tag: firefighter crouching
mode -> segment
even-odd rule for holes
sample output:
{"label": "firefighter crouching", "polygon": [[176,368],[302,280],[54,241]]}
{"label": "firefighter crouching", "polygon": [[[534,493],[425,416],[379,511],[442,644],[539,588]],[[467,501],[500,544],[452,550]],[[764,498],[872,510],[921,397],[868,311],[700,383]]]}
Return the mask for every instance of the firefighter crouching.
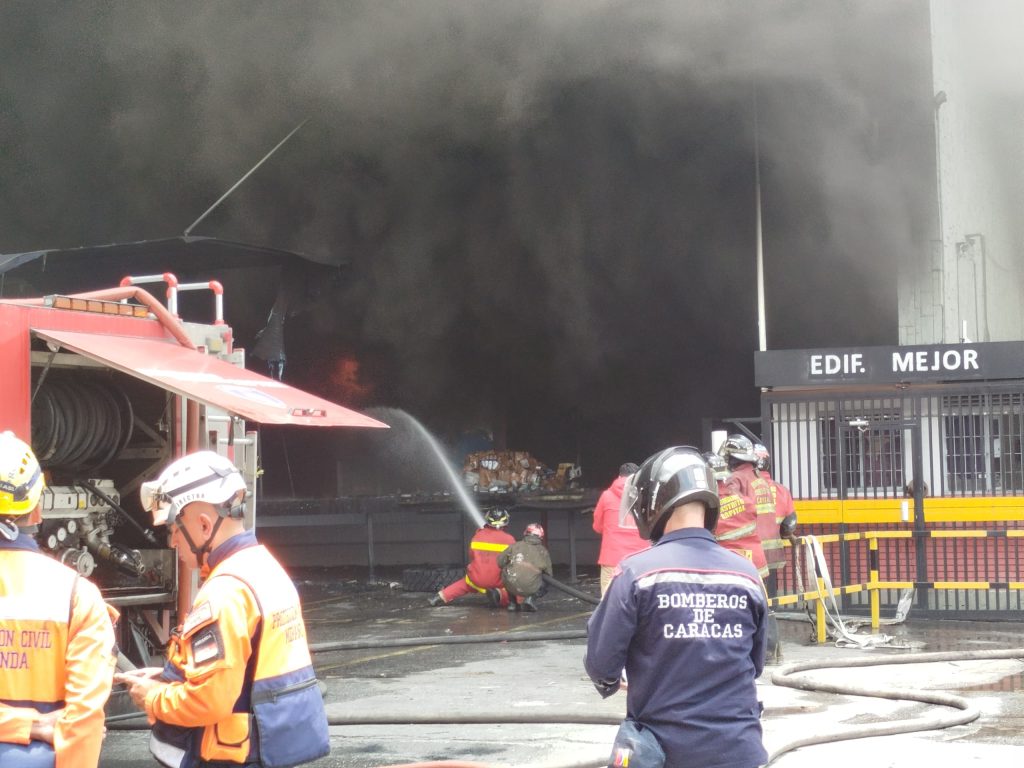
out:
{"label": "firefighter crouching", "polygon": [[552,564],[549,552],[544,545],[544,529],[539,523],[531,523],[525,528],[523,539],[511,545],[497,556],[497,562],[500,567],[503,583],[509,595],[508,610],[532,612],[538,610],[533,597],[542,597],[546,592],[547,587],[543,579],[543,574],[552,575]]}
{"label": "firefighter crouching", "polygon": [[755,679],[764,670],[767,604],[761,579],[751,561],[718,545],[711,533],[717,522],[719,499],[713,474],[696,448],[674,446],[648,458],[627,483],[623,497],[643,536],[655,545],[622,561],[606,595],[589,620],[585,669],[601,694],[606,697],[618,691],[623,666],[628,674],[627,717],[620,728],[609,764],[641,768],[665,766],[755,768],[766,762]]}
{"label": "firefighter crouching", "polygon": [[40,520],[39,505],[45,483],[39,463],[29,446],[9,431],[0,433],[0,655],[0,765],[4,768],[33,768],[45,766],[60,768],[94,768],[98,765],[104,731],[104,707],[111,690],[117,651],[112,620],[117,614],[104,603],[96,586],[72,570],[40,552],[32,536]]}
{"label": "firefighter crouching", "polygon": [[244,479],[231,461],[209,450],[184,456],[168,466],[156,481],[141,485],[142,505],[153,514],[154,525],[168,525],[171,543],[183,561],[200,569],[204,581],[183,624],[172,634],[163,671],[142,670],[117,676],[130,686],[131,699],[146,713],[153,728],[150,746],[156,760],[173,768],[197,766],[293,766],[329,754],[328,724],[309,652],[299,598],[291,580],[275,558],[244,527],[242,519],[246,489]]}
{"label": "firefighter crouching", "polygon": [[514,537],[502,529],[508,526],[510,516],[506,509],[491,509],[485,513],[485,525],[477,530],[469,544],[470,561],[466,569],[466,575],[443,588],[429,599],[429,605],[436,606],[446,604],[458,598],[475,592],[487,595],[492,607],[506,607],[509,603],[509,596],[503,585],[500,568],[497,561],[497,556],[515,542]]}

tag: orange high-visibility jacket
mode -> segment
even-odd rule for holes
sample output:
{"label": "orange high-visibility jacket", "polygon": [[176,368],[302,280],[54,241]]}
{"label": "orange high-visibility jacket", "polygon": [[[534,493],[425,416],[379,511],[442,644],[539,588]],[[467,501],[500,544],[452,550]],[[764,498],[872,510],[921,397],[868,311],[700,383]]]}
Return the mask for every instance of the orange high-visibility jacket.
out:
{"label": "orange high-visibility jacket", "polygon": [[116,652],[112,615],[95,586],[74,571],[40,552],[32,538],[22,533],[13,543],[0,538],[0,742],[28,745],[31,723],[37,714],[63,709],[54,729],[55,768],[94,768],[98,765],[104,730],[104,706],[111,691]]}
{"label": "orange high-visibility jacket", "polygon": [[[282,696],[306,686],[315,695],[282,698],[283,706],[296,708],[285,720],[302,730],[300,723],[322,720],[323,734],[327,729],[322,699],[316,684],[298,595],[290,578],[271,554],[248,532],[231,538],[211,553],[214,564],[176,638],[170,644],[164,675],[174,681],[148,691],[144,705],[150,721],[200,729],[199,756],[205,761],[259,762],[261,751],[279,746],[256,740],[250,730],[252,708],[258,695]],[[254,651],[257,655],[256,668],[246,673]]]}

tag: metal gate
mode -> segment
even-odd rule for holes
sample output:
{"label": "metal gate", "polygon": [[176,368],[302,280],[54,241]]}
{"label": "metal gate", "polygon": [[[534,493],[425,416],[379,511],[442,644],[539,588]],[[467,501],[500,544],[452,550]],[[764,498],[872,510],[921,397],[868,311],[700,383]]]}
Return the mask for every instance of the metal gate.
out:
{"label": "metal gate", "polygon": [[[912,582],[916,587],[915,613],[978,618],[1021,618],[1024,538],[1007,532],[1024,528],[1024,470],[1021,459],[1024,430],[1024,381],[847,390],[767,390],[762,395],[761,432],[773,458],[776,479],[791,489],[801,521],[799,533],[820,535],[883,532],[901,532],[878,540],[880,581]],[[825,549],[834,581],[845,585],[866,581],[870,555],[866,539],[839,541]],[[868,611],[867,595],[843,594],[843,609],[855,613]],[[793,565],[778,574],[778,593],[797,592]],[[882,590],[882,608],[895,610],[901,590]]]}

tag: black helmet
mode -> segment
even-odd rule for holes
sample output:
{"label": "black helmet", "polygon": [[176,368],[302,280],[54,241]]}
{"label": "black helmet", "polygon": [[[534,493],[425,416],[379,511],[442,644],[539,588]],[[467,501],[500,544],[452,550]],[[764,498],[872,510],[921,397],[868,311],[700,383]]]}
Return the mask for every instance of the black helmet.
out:
{"label": "black helmet", "polygon": [[755,443],[753,447],[755,456],[757,457],[756,466],[757,470],[771,472],[771,459],[767,447],[760,443]]}
{"label": "black helmet", "polygon": [[623,508],[634,516],[640,536],[655,542],[661,538],[668,518],[675,507],[685,502],[700,501],[706,505],[704,527],[710,531],[714,530],[718,517],[719,499],[713,474],[698,450],[688,446],[676,446],[664,450],[648,458],[626,482],[622,499]]}
{"label": "black helmet", "polygon": [[755,454],[752,441],[747,437],[741,434],[734,434],[729,436],[725,442],[719,448],[718,453],[729,462],[730,467],[742,462],[756,463],[757,459]]}
{"label": "black helmet", "polygon": [[508,525],[510,518],[509,512],[505,509],[501,508],[487,510],[485,517],[486,525],[496,529],[501,529]]}

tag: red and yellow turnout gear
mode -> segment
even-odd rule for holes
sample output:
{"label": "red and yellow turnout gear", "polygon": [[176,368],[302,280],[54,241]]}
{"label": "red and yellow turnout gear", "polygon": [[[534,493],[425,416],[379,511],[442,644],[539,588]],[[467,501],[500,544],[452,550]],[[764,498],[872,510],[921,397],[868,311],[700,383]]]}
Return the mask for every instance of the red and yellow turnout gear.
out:
{"label": "red and yellow turnout gear", "polygon": [[773,557],[768,561],[769,570],[777,570],[785,567],[787,561],[785,551],[781,545],[781,530],[785,521],[790,518],[795,528],[796,513],[795,506],[791,492],[787,487],[776,481],[766,472],[761,472],[762,476],[770,485],[775,507],[775,517],[780,537],[780,547],[773,552]]}
{"label": "red and yellow turnout gear", "polygon": [[727,485],[735,492],[754,504],[757,514],[757,530],[769,569],[781,567],[772,563],[785,562],[785,554],[778,523],[774,496],[771,483],[757,472],[751,463],[742,463],[735,468],[727,481]]}
{"label": "red and yellow turnout gear", "polygon": [[714,535],[719,544],[743,556],[752,562],[762,579],[768,575],[769,571],[757,526],[758,516],[753,500],[747,499],[732,491],[725,481],[718,480],[718,490],[720,501],[719,515]]}
{"label": "red and yellow turnout gear", "polygon": [[472,592],[484,593],[489,589],[498,589],[501,595],[500,603],[506,606],[508,602],[508,596],[503,586],[501,571],[497,561],[497,556],[515,542],[514,536],[501,530],[485,526],[477,530],[470,542],[469,549],[470,558],[465,577],[454,582],[441,590],[441,596],[446,603]]}

